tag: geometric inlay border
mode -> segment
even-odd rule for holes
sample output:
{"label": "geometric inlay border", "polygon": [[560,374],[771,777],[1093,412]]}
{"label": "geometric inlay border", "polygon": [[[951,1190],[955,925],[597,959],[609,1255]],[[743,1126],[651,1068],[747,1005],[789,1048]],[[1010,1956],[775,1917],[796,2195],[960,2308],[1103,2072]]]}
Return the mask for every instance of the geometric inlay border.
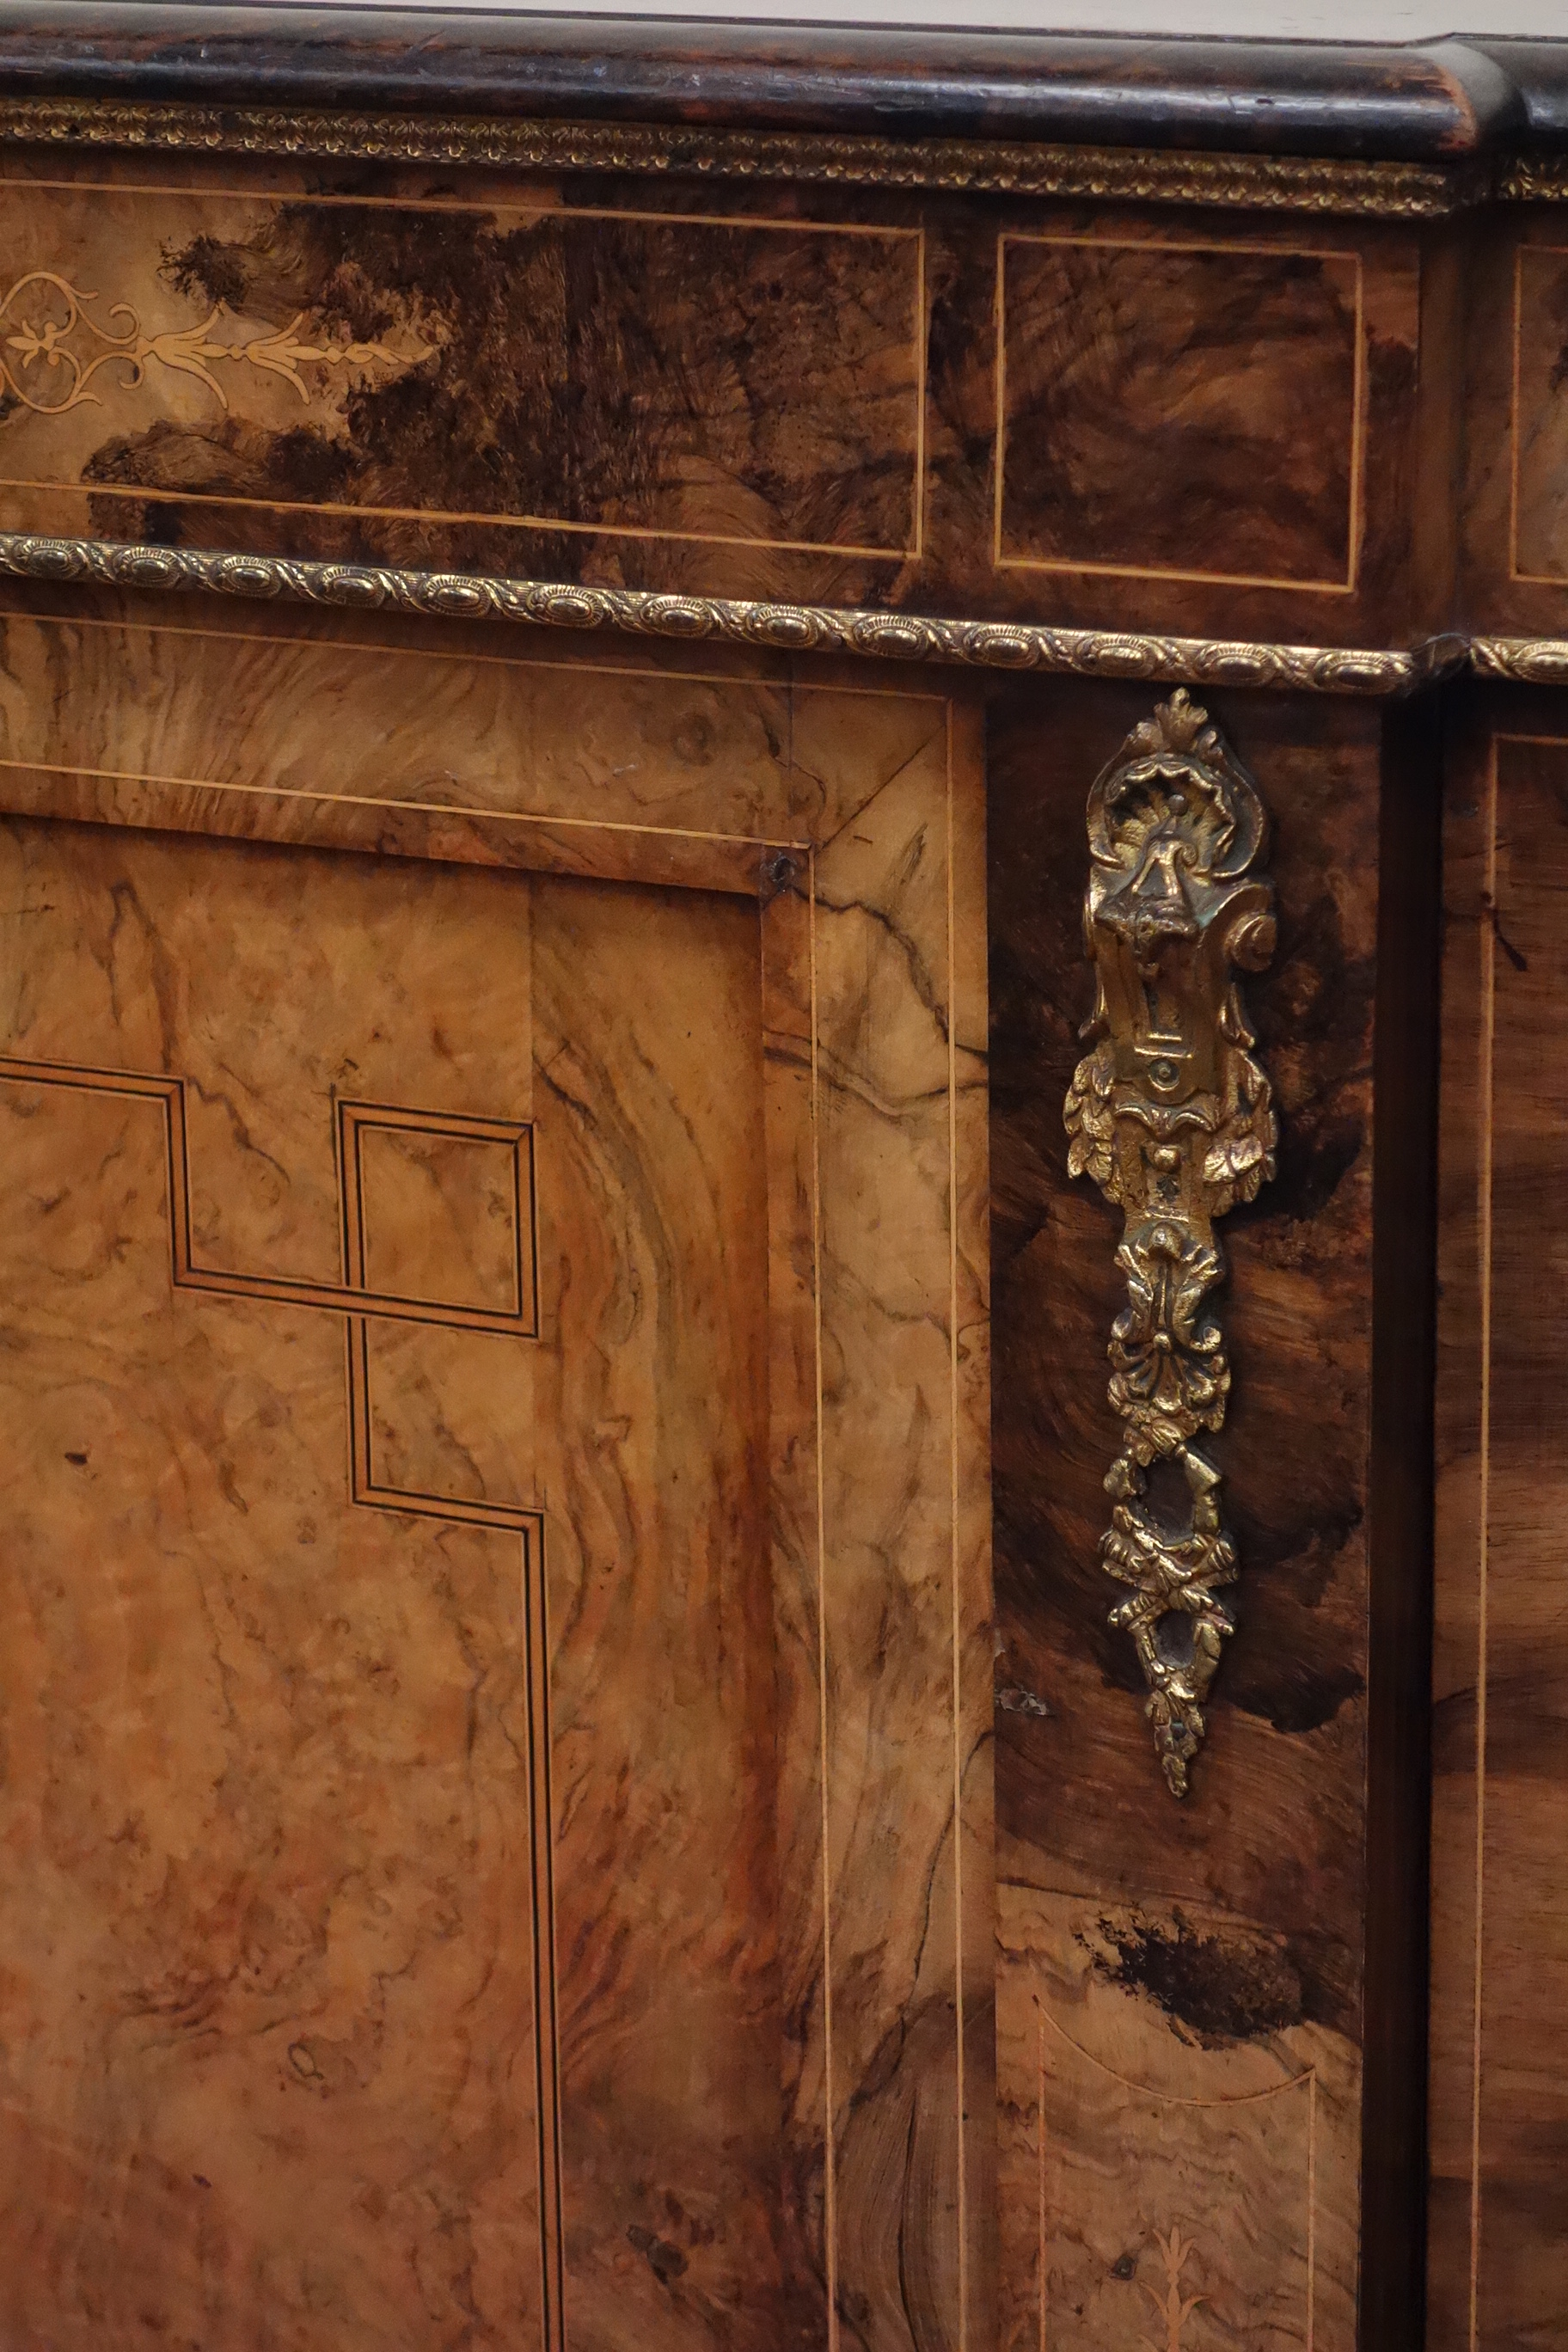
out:
{"label": "geometric inlay border", "polygon": [[[548,1672],[549,1663],[542,1515],[533,1510],[388,1486],[376,1480],[373,1464],[368,1324],[375,1318],[538,1338],[533,1250],[525,1275],[521,1235],[534,1233],[531,1130],[528,1124],[421,1112],[394,1106],[339,1103],[337,1136],[346,1280],[336,1286],[216,1269],[195,1264],[190,1221],[190,1168],[184,1081],[177,1077],[0,1055],[0,1081],[145,1102],[160,1114],[165,1147],[172,1285],[174,1289],[344,1314],[347,1341],[348,1489],[352,1506],[515,1533],[521,1541],[524,1665],[528,1697],[525,1759],[530,1809],[531,1907],[543,2352],[561,2352],[563,2343],[563,2244],[562,2225],[559,2020],[555,1961]],[[516,1306],[510,1311],[465,1307],[374,1292],[364,1286],[364,1217],[360,1179],[359,1134],[381,1127],[506,1145],[512,1148],[517,1242]]]}
{"label": "geometric inlay border", "polygon": [[[346,1280],[363,1304],[355,1309],[391,1318],[402,1315],[471,1329],[495,1330],[531,1339],[538,1336],[532,1136],[531,1124],[410,1109],[405,1107],[338,1100],[336,1105]],[[400,1133],[500,1146],[510,1152],[514,1246],[512,1269],[513,1306],[509,1309],[480,1308],[373,1290],[367,1279],[367,1220],[364,1207],[362,1139],[366,1133]]]}

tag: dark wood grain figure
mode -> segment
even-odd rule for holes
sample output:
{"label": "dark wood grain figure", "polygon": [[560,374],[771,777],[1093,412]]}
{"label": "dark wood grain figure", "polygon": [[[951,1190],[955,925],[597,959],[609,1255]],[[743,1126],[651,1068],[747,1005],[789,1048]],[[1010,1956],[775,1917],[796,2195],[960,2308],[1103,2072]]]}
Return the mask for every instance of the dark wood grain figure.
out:
{"label": "dark wood grain figure", "polygon": [[[617,551],[651,540],[689,573],[703,544],[753,551],[753,569],[773,546],[897,563],[918,548],[921,287],[917,236],[560,213],[518,218],[452,208],[397,211],[305,205],[216,207],[184,242],[163,241],[156,273],[164,303],[217,306],[278,331],[304,318],[319,349],[374,352],[329,386],[323,363],[300,365],[313,398],[282,410],[259,365],[231,387],[226,410],[184,422],[121,402],[122,427],[98,441],[82,467],[93,529],[109,535],[203,541],[237,530],[241,541],[400,563],[603,576],[595,538]],[[324,510],[313,530],[291,525],[278,509]]]}
{"label": "dark wood grain figure", "polygon": [[[1004,356],[995,554],[998,564],[1349,591],[1359,552],[1362,455],[1360,264],[1353,253],[1290,253],[1047,236],[1005,237],[998,259]],[[1303,413],[1320,428],[1302,435]]]}

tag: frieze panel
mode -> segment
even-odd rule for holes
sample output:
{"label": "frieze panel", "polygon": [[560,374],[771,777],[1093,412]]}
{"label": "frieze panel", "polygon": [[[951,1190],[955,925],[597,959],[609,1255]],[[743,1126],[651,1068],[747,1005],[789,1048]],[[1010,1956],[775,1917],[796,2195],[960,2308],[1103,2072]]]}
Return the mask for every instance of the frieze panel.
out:
{"label": "frieze panel", "polygon": [[637,544],[787,551],[896,563],[919,555],[921,537],[923,244],[918,228],[563,207],[545,194],[489,207],[447,197],[419,203],[30,184],[10,193],[13,272],[0,298],[0,509],[26,492],[75,493],[106,536],[203,539],[255,547],[288,544],[289,513],[318,517],[311,552],[430,554],[506,572],[529,567],[521,548],[604,538]]}

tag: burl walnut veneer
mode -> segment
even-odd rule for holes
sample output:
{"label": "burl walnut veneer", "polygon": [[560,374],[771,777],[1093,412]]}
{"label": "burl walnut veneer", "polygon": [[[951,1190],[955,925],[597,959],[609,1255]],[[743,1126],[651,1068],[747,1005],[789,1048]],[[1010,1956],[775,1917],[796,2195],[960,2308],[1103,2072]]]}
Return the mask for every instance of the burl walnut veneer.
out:
{"label": "burl walnut veneer", "polygon": [[1568,2352],[1568,1918],[1557,1402],[1568,1382],[1558,1134],[1568,1117],[1568,45],[1470,41],[1350,49],[402,13],[0,0],[0,2352]]}

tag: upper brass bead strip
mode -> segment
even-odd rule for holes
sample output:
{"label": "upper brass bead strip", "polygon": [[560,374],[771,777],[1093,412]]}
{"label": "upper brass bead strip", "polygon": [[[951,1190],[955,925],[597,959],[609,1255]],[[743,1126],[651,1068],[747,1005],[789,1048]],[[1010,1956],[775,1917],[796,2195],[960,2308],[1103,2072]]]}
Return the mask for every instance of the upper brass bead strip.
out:
{"label": "upper brass bead strip", "polygon": [[508,170],[618,172],[789,181],[857,186],[1147,202],[1406,220],[1444,217],[1493,194],[1495,173],[1487,166],[1442,167],[1402,163],[1159,152],[976,140],[895,141],[872,135],[773,132],[703,128],[202,106],[190,103],[12,98],[0,102],[0,139],[12,142],[490,166]]}
{"label": "upper brass bead strip", "polygon": [[1466,640],[1441,636],[1408,652],[1234,641],[721,598],[88,540],[0,532],[0,573],[31,581],[157,591],[195,590],[261,601],[277,600],[443,618],[490,619],[576,630],[607,629],[681,641],[724,641],[782,653],[834,653],[1022,672],[1371,697],[1396,696],[1464,666]]}
{"label": "upper brass bead strip", "polygon": [[1560,158],[1540,159],[1519,157],[1510,162],[1499,178],[1498,195],[1508,201],[1568,202],[1568,163]]}

